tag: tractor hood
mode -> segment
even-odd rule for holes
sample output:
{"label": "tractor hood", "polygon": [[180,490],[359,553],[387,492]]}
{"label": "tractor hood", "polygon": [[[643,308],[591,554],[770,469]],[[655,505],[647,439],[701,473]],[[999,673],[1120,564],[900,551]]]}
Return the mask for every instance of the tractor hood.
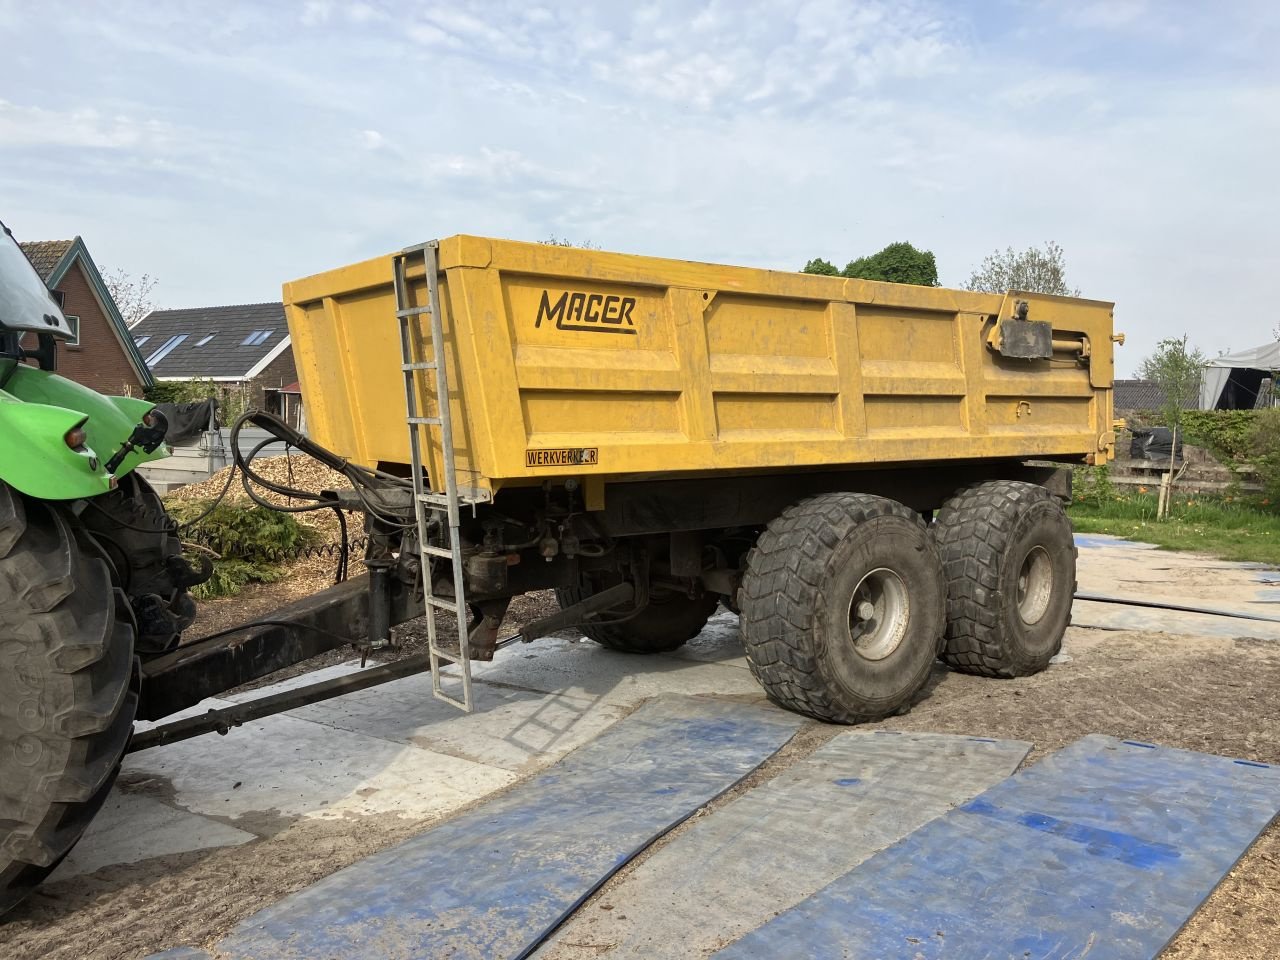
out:
{"label": "tractor hood", "polygon": [[50,334],[59,339],[66,339],[72,337],[72,332],[62,311],[53,299],[43,281],[7,228],[0,222],[0,331],[31,331]]}

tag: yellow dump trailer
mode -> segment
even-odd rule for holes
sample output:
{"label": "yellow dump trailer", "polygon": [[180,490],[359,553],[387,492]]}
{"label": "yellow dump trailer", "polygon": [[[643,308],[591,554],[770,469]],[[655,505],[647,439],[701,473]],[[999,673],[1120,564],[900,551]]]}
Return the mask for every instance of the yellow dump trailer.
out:
{"label": "yellow dump trailer", "polygon": [[[602,479],[665,474],[1037,456],[1104,463],[1111,455],[1112,311],[1109,303],[1030,294],[1000,295],[694,263],[458,235],[439,243],[440,295],[450,368],[459,479],[468,488],[493,493],[510,483],[571,474]],[[392,281],[392,258],[387,255],[284,285],[284,296],[311,436],[365,464],[410,462]],[[1034,360],[1002,354],[1001,340],[1018,298],[1029,303],[1029,322],[1051,325],[1048,354]],[[420,271],[410,277],[423,295]]]}
{"label": "yellow dump trailer", "polygon": [[[412,490],[411,518],[384,504],[369,517],[374,540],[404,532],[391,554],[403,578],[420,578],[437,658],[490,658],[511,595],[556,588],[563,614],[521,630],[523,640],[574,624],[606,647],[641,653],[670,650],[697,635],[718,602],[740,613],[749,662],[772,699],[826,720],[850,722],[886,715],[911,702],[938,656],[954,668],[1000,677],[1035,672],[1059,649],[1074,586],[1074,548],[1061,500],[1069,491],[1069,464],[1103,464],[1113,455],[1111,303],[1025,293],[988,294],[670,260],[458,235],[285,284],[284,298],[312,439]],[[436,641],[435,611],[463,613],[457,643]]]}

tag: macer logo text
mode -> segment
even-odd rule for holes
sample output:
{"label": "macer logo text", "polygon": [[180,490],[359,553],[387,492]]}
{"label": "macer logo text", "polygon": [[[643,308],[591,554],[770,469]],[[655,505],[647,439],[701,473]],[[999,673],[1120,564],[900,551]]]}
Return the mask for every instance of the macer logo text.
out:
{"label": "macer logo text", "polygon": [[544,320],[561,330],[625,334],[637,334],[632,316],[636,303],[635,298],[604,294],[566,291],[552,304],[550,292],[543,289],[534,327],[541,327]]}

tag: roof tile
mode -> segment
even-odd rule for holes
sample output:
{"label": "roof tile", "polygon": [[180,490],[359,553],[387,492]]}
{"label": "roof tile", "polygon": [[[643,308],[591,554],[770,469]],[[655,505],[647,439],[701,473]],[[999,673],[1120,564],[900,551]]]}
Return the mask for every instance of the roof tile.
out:
{"label": "roof tile", "polygon": [[[1125,410],[1159,410],[1165,405],[1165,393],[1155,381],[1139,379],[1114,381],[1114,409],[1118,411]],[[1182,405],[1184,409],[1198,409],[1199,395],[1197,386],[1184,400]]]}
{"label": "roof tile", "polygon": [[56,241],[41,241],[23,242],[19,244],[43,280],[47,280],[54,270],[74,244],[75,240],[58,240]]}
{"label": "roof tile", "polygon": [[[218,377],[242,378],[289,335],[281,301],[264,303],[154,311],[136,324],[131,330],[135,343],[144,338],[140,348],[154,375],[160,377],[204,378]],[[150,359],[175,337],[184,338],[153,363]]]}

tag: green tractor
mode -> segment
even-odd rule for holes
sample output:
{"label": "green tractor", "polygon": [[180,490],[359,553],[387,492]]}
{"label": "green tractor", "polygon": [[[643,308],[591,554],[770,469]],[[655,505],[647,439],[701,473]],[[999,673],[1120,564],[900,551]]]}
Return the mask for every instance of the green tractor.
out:
{"label": "green tractor", "polygon": [[0,915],[13,906],[62,860],[79,838],[110,790],[131,735],[140,689],[140,658],[170,650],[196,614],[188,588],[208,576],[208,569],[193,569],[181,556],[176,530],[152,488],[132,471],[141,463],[164,456],[165,419],[151,404],[133,397],[107,397],[55,374],[57,342],[72,336],[65,316],[6,227],[0,237]]}

